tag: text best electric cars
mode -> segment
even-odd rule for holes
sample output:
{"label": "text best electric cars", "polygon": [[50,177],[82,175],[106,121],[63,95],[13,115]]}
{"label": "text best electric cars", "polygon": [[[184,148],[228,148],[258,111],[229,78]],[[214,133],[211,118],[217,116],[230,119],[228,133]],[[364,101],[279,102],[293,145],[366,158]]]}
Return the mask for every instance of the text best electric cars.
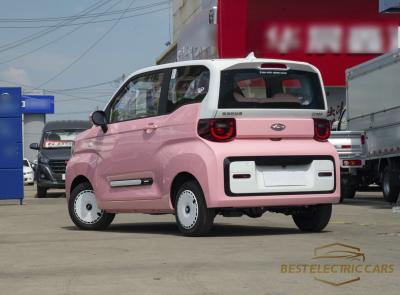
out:
{"label": "text best electric cars", "polygon": [[302,231],[322,231],[330,220],[332,204],[339,202],[340,182],[340,164],[335,148],[327,141],[330,134],[330,124],[326,119],[327,104],[319,71],[310,64],[281,60],[258,59],[251,55],[242,59],[208,60],[181,62],[148,68],[136,72],[127,79],[102,111],[92,113],[93,127],[78,136],[73,149],[73,155],[67,165],[66,188],[69,212],[73,222],[81,229],[105,229],[112,221],[116,213],[122,213],[175,214],[178,228],[184,235],[197,236],[206,234],[211,228],[216,215],[260,217],[267,211],[292,215],[295,223]]}

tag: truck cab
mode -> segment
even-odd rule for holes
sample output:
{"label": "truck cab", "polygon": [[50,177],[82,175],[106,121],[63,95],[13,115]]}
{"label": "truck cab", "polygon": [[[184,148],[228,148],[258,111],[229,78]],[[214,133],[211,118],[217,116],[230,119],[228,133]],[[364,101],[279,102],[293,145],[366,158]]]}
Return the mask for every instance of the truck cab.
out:
{"label": "truck cab", "polygon": [[335,148],[339,154],[341,173],[341,200],[354,198],[357,190],[362,185],[362,172],[365,165],[366,153],[366,143],[365,132],[361,131],[351,131],[347,130],[347,126],[346,107],[341,114],[338,121],[335,121],[332,125],[332,129],[329,141]]}

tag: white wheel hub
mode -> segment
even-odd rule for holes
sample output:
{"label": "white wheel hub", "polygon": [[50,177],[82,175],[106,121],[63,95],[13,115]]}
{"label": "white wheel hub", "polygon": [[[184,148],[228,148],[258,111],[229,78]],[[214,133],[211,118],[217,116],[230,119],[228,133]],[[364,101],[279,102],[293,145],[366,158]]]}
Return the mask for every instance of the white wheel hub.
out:
{"label": "white wheel hub", "polygon": [[103,210],[99,209],[96,202],[96,198],[93,190],[85,190],[80,192],[76,198],[74,204],[74,210],[75,214],[81,222],[88,224],[93,224],[97,222],[103,215]]}
{"label": "white wheel hub", "polygon": [[196,223],[198,219],[198,205],[196,197],[193,192],[189,190],[185,190],[178,196],[177,209],[176,207],[178,218],[182,227],[189,229],[193,227]]}

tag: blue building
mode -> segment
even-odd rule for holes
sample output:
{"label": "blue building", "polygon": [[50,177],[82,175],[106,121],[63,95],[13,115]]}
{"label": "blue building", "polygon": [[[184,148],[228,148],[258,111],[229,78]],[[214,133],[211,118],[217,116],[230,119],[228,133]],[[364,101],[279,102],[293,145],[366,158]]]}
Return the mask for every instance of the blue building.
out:
{"label": "blue building", "polygon": [[46,113],[54,113],[54,97],[41,95],[22,95],[22,90],[18,87],[0,87],[0,184],[0,199],[19,199],[22,204],[23,194],[23,156],[33,161],[36,157],[29,148],[30,142],[38,142],[45,123],[45,119]]}

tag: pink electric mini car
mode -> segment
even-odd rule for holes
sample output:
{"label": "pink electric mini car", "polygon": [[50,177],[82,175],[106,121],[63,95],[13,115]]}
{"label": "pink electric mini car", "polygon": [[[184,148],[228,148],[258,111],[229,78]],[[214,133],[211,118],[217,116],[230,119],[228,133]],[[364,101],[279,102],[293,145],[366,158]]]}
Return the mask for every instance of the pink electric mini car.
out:
{"label": "pink electric mini car", "polygon": [[216,215],[260,217],[267,211],[292,215],[295,223],[302,231],[322,231],[330,220],[332,204],[339,201],[340,168],[338,156],[334,148],[327,140],[330,134],[330,125],[326,118],[327,104],[319,71],[309,64],[282,60],[258,59],[251,55],[243,59],[207,60],[181,62],[148,68],[131,74],[103,110],[92,113],[94,127],[78,135],[66,173],[66,191],[71,219],[80,229],[104,230],[112,221],[116,213],[175,214],[178,228],[184,235],[195,236],[206,234],[211,228]]}

